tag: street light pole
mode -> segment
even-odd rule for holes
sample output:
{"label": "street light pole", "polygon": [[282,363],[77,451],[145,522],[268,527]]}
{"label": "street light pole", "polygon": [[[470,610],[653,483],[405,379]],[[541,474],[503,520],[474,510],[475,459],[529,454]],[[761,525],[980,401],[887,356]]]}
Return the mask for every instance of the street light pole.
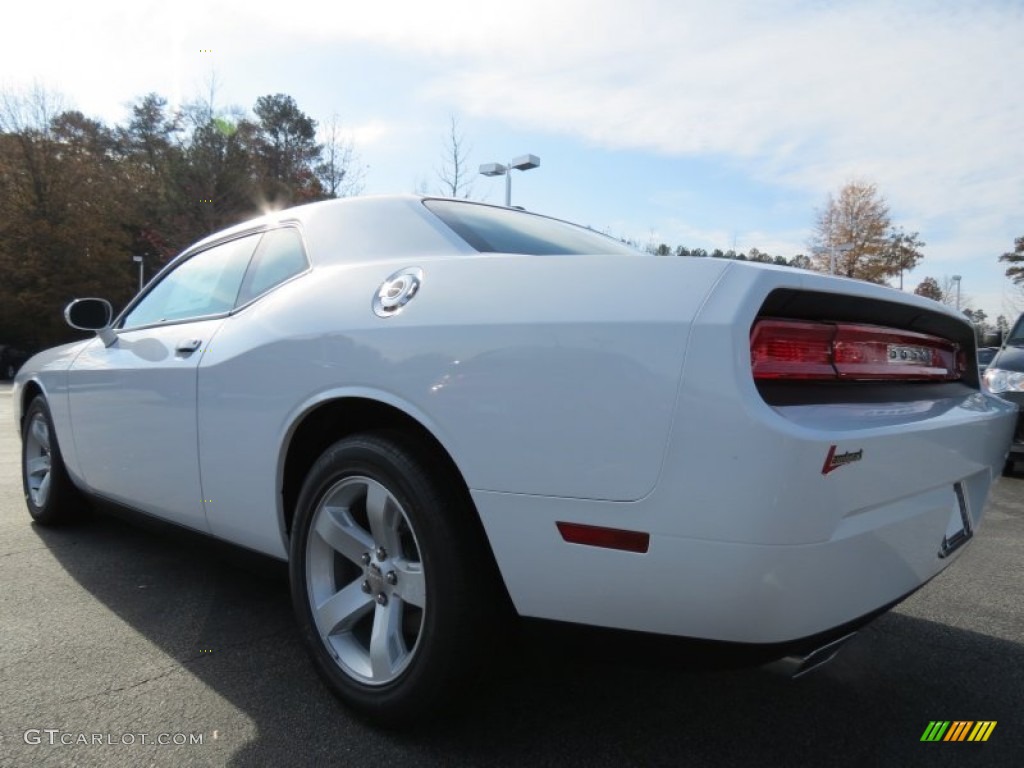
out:
{"label": "street light pole", "polygon": [[136,255],[132,257],[134,262],[138,263],[139,267],[139,292],[141,292],[144,286],[144,261],[143,256]]}
{"label": "street light pole", "polygon": [[511,160],[508,164],[492,163],[481,164],[478,171],[483,175],[492,177],[501,175],[505,175],[505,207],[511,207],[511,169],[517,169],[523,171],[538,167],[540,163],[540,158],[530,153]]}
{"label": "street light pole", "polygon": [[[827,250],[829,257],[830,274],[835,276],[837,268],[837,258],[839,254],[844,254],[852,251],[854,247],[852,243],[846,243],[838,244],[830,243]],[[816,255],[823,256],[826,252],[826,248],[822,247],[815,247],[811,249]]]}
{"label": "street light pole", "polygon": [[961,310],[960,309],[961,299],[961,275],[953,275],[952,278],[956,283],[957,287],[956,306],[957,311]]}

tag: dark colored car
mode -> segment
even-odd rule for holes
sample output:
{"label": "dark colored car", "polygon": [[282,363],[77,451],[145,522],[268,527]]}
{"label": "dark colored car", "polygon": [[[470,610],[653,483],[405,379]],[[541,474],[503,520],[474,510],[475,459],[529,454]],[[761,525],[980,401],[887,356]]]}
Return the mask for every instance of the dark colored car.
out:
{"label": "dark colored car", "polygon": [[982,347],[977,350],[977,355],[979,374],[983,374],[999,351],[999,347]]}
{"label": "dark colored car", "polygon": [[[1024,313],[1017,320],[998,352],[984,370],[984,382],[987,389],[1005,399],[1017,404],[1019,409],[1024,407]],[[1024,462],[1024,413],[1018,415],[1018,420],[1007,463],[1007,470],[1013,470],[1016,462]],[[982,364],[979,356],[979,370]]]}
{"label": "dark colored car", "polygon": [[0,379],[13,379],[18,370],[24,362],[28,359],[29,355],[22,351],[11,346],[0,344]]}

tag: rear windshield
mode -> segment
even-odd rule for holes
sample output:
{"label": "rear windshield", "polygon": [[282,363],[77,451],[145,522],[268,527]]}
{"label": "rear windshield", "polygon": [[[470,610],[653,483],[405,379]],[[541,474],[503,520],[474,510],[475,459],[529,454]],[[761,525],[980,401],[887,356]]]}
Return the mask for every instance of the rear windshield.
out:
{"label": "rear windshield", "polygon": [[536,255],[591,254],[608,254],[639,255],[640,252],[606,235],[563,221],[521,211],[482,204],[440,200],[425,200],[424,205],[473,248],[481,252],[489,252]]}

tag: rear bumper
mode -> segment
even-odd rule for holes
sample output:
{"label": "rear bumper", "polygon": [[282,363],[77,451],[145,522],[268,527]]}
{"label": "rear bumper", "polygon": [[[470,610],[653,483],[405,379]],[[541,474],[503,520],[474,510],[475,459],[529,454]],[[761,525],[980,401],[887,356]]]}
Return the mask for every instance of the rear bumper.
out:
{"label": "rear bumper", "polygon": [[[556,520],[605,519],[608,510],[595,508],[589,517],[582,505],[604,506],[597,503],[486,493],[473,493],[512,599],[522,615],[588,624],[738,643],[782,643],[826,633],[902,599],[941,571],[962,552],[939,558],[943,539],[958,508],[952,488],[939,488],[860,513],[855,521],[841,525],[829,541],[800,545],[761,545],[652,534],[648,553],[638,554],[565,543],[557,534]],[[991,476],[987,471],[965,480],[973,496],[987,494]],[[620,522],[632,518],[636,528],[643,529],[642,514],[619,510]],[[980,510],[970,509],[972,525],[980,519]]]}

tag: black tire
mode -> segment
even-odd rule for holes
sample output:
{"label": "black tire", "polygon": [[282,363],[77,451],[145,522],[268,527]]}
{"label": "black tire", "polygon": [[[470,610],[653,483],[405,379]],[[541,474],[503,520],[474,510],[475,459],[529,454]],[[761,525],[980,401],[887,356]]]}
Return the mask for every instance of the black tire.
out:
{"label": "black tire", "polygon": [[[292,598],[300,628],[320,673],[341,700],[379,724],[396,726],[426,722],[455,700],[477,673],[504,598],[494,589],[493,566],[481,554],[481,537],[464,494],[457,491],[453,478],[399,433],[368,433],[344,438],[327,449],[309,471],[298,499],[290,546],[290,571]],[[346,609],[321,619],[324,629],[319,628],[313,607],[346,590]],[[379,510],[374,520],[391,520],[384,535],[375,535],[368,508]],[[376,664],[370,648],[387,648],[386,663]],[[373,646],[379,631],[389,641]],[[386,540],[395,551],[378,551]],[[371,493],[382,502],[369,503]]]}
{"label": "black tire", "polygon": [[[33,519],[41,525],[51,526],[65,524],[80,518],[83,512],[85,501],[67,474],[49,409],[44,396],[38,395],[30,404],[24,417],[22,435],[22,478],[26,504]],[[41,476],[43,472],[38,459],[48,458],[47,482],[45,491],[41,492]]]}

